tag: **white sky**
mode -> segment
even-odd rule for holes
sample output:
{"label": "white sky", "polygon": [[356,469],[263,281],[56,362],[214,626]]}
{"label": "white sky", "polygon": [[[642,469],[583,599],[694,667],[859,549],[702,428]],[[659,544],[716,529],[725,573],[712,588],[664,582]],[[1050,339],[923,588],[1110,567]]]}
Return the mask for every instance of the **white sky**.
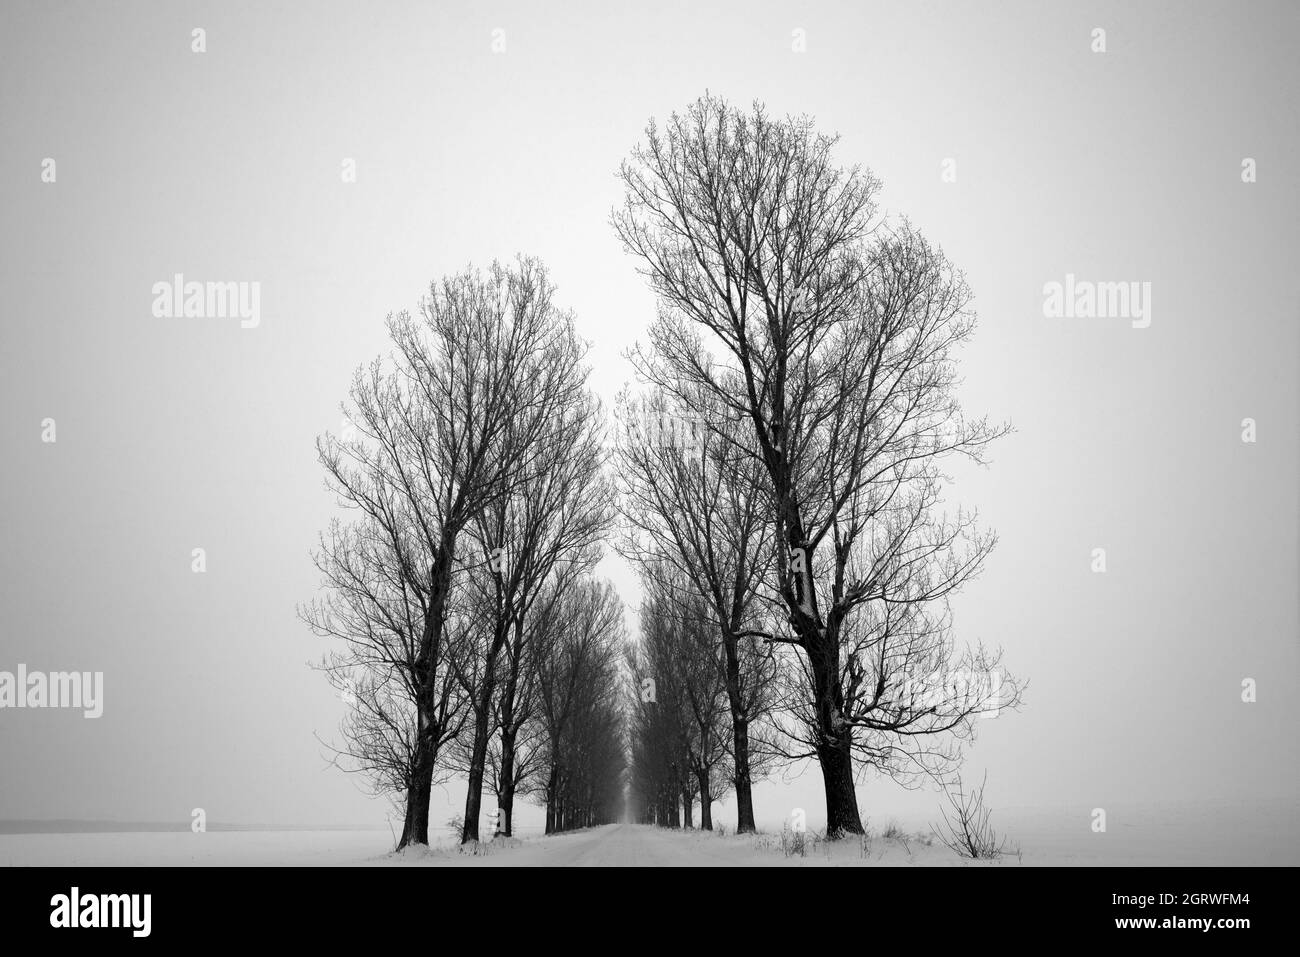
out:
{"label": "white sky", "polygon": [[[593,384],[608,400],[631,374],[621,355],[643,331],[654,304],[606,222],[620,191],[613,174],[650,117],[681,108],[705,90],[816,116],[822,129],[841,132],[840,161],[867,164],[885,181],[885,206],[908,216],[968,274],[982,321],[963,362],[967,408],[1015,423],[987,472],[960,476],[955,493],[1002,536],[985,575],[956,601],[958,636],[1005,646],[1007,665],[1030,681],[1025,712],[987,722],[969,763],[997,804],[1106,806],[1107,802],[1295,796],[1297,655],[1296,230],[1295,9],[1278,5],[1095,4],[1073,12],[1034,3],[460,4],[5,4],[0,25],[0,154],[4,495],[0,580],[0,669],[103,670],[106,714],[96,722],[69,712],[0,711],[0,816],[183,820],[203,806],[210,820],[276,824],[383,822],[384,808],[322,762],[312,734],[331,735],[343,707],[305,664],[323,651],[294,615],[317,585],[307,552],[333,511],[314,460],[313,437],[335,427],[352,368],[383,350],[385,313],[412,306],[435,276],[520,251],[543,257],[593,347]],[[150,287],[179,271],[189,279],[261,282],[262,325],[152,317]],[[1152,282],[1152,324],[1042,317],[1042,286],[1065,278]],[[822,815],[816,769],[794,783],[760,788],[759,817],[776,820],[798,805]],[[870,782],[859,793],[865,815],[934,806],[934,800]],[[634,604],[632,575],[614,561],[605,568]],[[1258,444],[1238,440],[1244,416],[1258,419]],[[1242,678],[1259,680],[1258,703],[1239,702]],[[190,573],[191,548],[207,549],[208,573]],[[1107,548],[1108,573],[1090,573],[1092,548]],[[1107,28],[1107,53],[1090,52],[1092,27]],[[58,420],[57,444],[39,442],[44,417]],[[207,53],[190,52],[191,28],[207,29]],[[1239,181],[1245,156],[1257,158],[1259,182]],[[40,182],[42,158],[57,159],[57,183]],[[358,183],[339,181],[343,158],[356,158]],[[790,52],[792,29],[807,30],[807,53]],[[957,160],[957,183],[939,179],[946,157]],[[492,29],[505,30],[506,53],[491,53]]]}

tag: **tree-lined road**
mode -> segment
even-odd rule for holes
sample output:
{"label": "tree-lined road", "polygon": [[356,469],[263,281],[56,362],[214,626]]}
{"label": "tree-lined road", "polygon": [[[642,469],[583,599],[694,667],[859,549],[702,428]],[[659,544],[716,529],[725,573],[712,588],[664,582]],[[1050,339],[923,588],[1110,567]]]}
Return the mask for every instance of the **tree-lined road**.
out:
{"label": "tree-lined road", "polygon": [[[697,832],[684,832],[630,824],[616,824],[533,840],[516,846],[493,849],[489,844],[487,853],[480,856],[454,854],[430,856],[426,862],[433,865],[530,866],[720,866],[761,863],[766,861],[753,859],[756,852],[748,845],[724,844],[712,834]],[[770,855],[772,864],[780,864],[784,860],[779,852]]]}

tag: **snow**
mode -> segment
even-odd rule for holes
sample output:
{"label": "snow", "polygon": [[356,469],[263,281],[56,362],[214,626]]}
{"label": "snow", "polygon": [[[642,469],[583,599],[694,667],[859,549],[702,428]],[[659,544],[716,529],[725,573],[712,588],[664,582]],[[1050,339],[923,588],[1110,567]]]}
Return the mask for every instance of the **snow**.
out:
{"label": "snow", "polygon": [[[995,866],[1080,865],[1294,865],[1300,862],[1300,814],[1294,802],[1243,806],[1224,802],[1108,808],[1106,833],[1092,832],[1090,808],[994,810],[993,824],[1024,850],[994,863],[965,861],[930,837],[923,822],[870,821],[868,840],[850,839],[828,845],[809,832],[805,855],[786,855],[777,827],[753,836],[670,830],[624,824],[559,835],[501,839],[462,851],[453,836],[440,829],[433,846],[392,853],[392,834],[386,830],[246,830],[190,832],[54,833],[0,834],[0,866],[96,866],[119,865],[203,866],[246,865],[513,866]],[[909,836],[902,839],[882,837],[892,823]]]}
{"label": "snow", "polygon": [[0,834],[0,866],[218,866],[233,865],[276,866],[348,865],[366,862],[393,845],[388,830],[346,830],[240,831],[192,833],[188,831],[51,834]]}

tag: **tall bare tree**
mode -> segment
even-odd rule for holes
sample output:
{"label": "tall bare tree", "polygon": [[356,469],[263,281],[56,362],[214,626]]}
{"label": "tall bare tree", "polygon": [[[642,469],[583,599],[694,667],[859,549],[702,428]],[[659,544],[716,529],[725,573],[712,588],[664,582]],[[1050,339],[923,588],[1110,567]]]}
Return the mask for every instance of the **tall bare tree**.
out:
{"label": "tall bare tree", "polygon": [[[380,621],[368,615],[336,616],[324,631],[377,646],[379,660],[396,672],[415,713],[401,846],[428,843],[429,799],[439,753],[454,722],[446,677],[464,667],[446,633],[457,563],[457,542],[468,525],[508,493],[517,476],[526,473],[551,422],[550,409],[542,399],[553,376],[546,363],[564,348],[565,326],[555,322],[546,272],[537,261],[522,258],[509,267],[494,263],[485,273],[470,269],[432,284],[415,317],[406,311],[388,317],[388,329],[396,350],[388,362],[377,360],[355,376],[346,413],[353,434],[323,437],[317,444],[328,483],[344,506],[361,514],[354,537],[336,537],[325,543],[324,565],[337,567],[345,589],[359,576],[374,592]],[[345,593],[336,609],[350,610],[353,596]],[[353,555],[340,554],[339,547],[356,549]],[[326,585],[339,584],[327,572]]]}
{"label": "tall bare tree", "polygon": [[[543,275],[537,285],[538,305],[554,327],[529,365],[533,379],[520,389],[529,397],[523,431],[511,439],[531,444],[518,455],[518,471],[502,479],[507,491],[475,517],[468,534],[475,540],[484,559],[467,584],[475,593],[482,623],[473,654],[465,658],[462,675],[473,712],[472,735],[468,743],[467,790],[461,842],[478,841],[482,791],[488,751],[500,718],[502,772],[511,777],[514,743],[522,722],[514,712],[526,642],[530,636],[529,613],[549,581],[561,592],[599,560],[599,543],[612,519],[612,492],[603,473],[605,440],[599,404],[586,388],[585,346],[574,333],[571,318],[550,306],[552,290]],[[502,794],[512,806],[512,791]]]}
{"label": "tall bare tree", "polygon": [[621,505],[626,532],[619,550],[652,579],[661,571],[686,582],[704,601],[710,626],[717,638],[729,710],[730,745],[736,797],[738,834],[755,831],[752,797],[753,758],[750,727],[767,712],[775,662],[771,650],[748,633],[758,626],[761,608],[756,595],[771,571],[770,525],[767,521],[760,463],[728,442],[709,437],[702,425],[679,413],[671,398],[661,392],[640,400],[624,394],[620,410],[623,426],[617,458]]}
{"label": "tall bare tree", "polygon": [[[944,257],[905,222],[889,229],[876,222],[877,181],[861,168],[840,169],[830,158],[835,139],[817,133],[808,117],[773,120],[760,105],[746,112],[708,95],[659,129],[652,121],[644,142],[620,168],[627,199],[613,214],[613,226],[659,298],[660,313],[636,359],[639,375],[703,420],[710,433],[757,458],[766,476],[767,515],[782,551],[772,577],[789,624],[761,637],[796,648],[807,675],[807,703],[813,727],[808,755],[817,757],[824,779],[829,834],[861,833],[852,750],[859,732],[903,750],[919,735],[972,733],[977,716],[991,707],[1015,703],[1018,688],[1009,675],[1001,676],[1000,697],[954,695],[927,706],[942,719],[928,722],[897,703],[896,687],[914,667],[947,668],[941,614],[912,616],[932,633],[932,640],[908,641],[896,633],[897,607],[934,608],[976,573],[994,543],[966,514],[950,518],[936,512],[944,459],[959,455],[978,462],[1004,428],[964,417],[956,396],[954,352],[975,327],[966,285]],[[996,665],[977,653],[965,662],[977,671]]]}

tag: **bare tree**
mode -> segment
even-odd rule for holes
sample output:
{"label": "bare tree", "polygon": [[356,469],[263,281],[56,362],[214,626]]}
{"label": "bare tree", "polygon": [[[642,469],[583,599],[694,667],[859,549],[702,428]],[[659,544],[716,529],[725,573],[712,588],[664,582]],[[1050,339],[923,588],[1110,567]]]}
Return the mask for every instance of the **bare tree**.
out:
{"label": "bare tree", "polygon": [[[641,376],[703,422],[710,433],[757,458],[766,477],[767,516],[782,550],[772,579],[789,626],[763,632],[765,640],[795,647],[806,674],[807,710],[813,730],[805,757],[817,757],[825,786],[829,834],[861,833],[853,759],[856,733],[868,733],[877,742],[870,753],[906,751],[918,735],[969,735],[980,712],[1015,703],[1018,690],[1010,676],[1002,676],[1000,700],[949,698],[930,705],[924,717],[901,705],[896,686],[918,666],[945,667],[946,617],[934,611],[906,615],[908,635],[900,635],[897,607],[936,608],[975,574],[994,543],[963,513],[951,519],[937,512],[943,460],[954,455],[981,462],[986,448],[1005,429],[965,417],[956,398],[953,353],[975,327],[966,286],[942,255],[905,222],[887,229],[874,222],[877,182],[869,173],[832,164],[833,138],[817,134],[808,118],[772,120],[760,105],[746,113],[707,95],[660,131],[654,123],[621,172],[627,200],[613,215],[613,226],[657,294],[661,308],[647,347],[633,355]],[[969,663],[977,670],[993,663],[975,656]]]}
{"label": "bare tree", "polygon": [[[662,719],[642,723],[647,732],[672,736],[668,761],[649,775],[665,773],[681,795],[685,826],[692,826],[692,800],[697,794],[701,805],[701,828],[712,830],[712,801],[725,796],[726,782],[734,778],[730,767],[731,713],[728,705],[725,654],[717,640],[713,621],[704,599],[681,579],[675,580],[653,565],[642,576],[646,594],[640,613],[640,644],[630,649],[630,667],[639,684],[649,677],[655,692],[654,700],[638,702],[643,709],[653,709]],[[656,782],[655,791],[670,782]],[[652,746],[641,753],[654,753]]]}
{"label": "bare tree", "polygon": [[535,260],[521,259],[510,268],[494,263],[485,275],[471,269],[433,284],[416,317],[404,311],[388,318],[388,330],[397,350],[387,363],[379,359],[355,375],[346,415],[351,428],[341,437],[326,435],[317,444],[328,482],[344,506],[361,515],[350,535],[331,535],[318,559],[335,599],[310,619],[326,634],[374,648],[374,665],[391,669],[414,713],[401,845],[428,843],[429,799],[440,749],[459,730],[461,697],[447,683],[464,665],[448,634],[459,537],[470,523],[509,491],[514,477],[524,473],[550,418],[536,397],[549,380],[544,364],[563,332],[553,321],[545,272]]}
{"label": "bare tree", "polygon": [[760,463],[728,442],[709,438],[702,425],[679,413],[669,397],[661,392],[639,402],[624,394],[620,410],[624,425],[618,455],[621,504],[626,532],[619,551],[652,577],[659,568],[689,583],[705,604],[722,653],[719,657],[728,700],[731,754],[737,803],[737,833],[755,831],[752,797],[753,763],[750,727],[768,711],[774,662],[771,650],[746,633],[757,627],[756,593],[771,572],[770,525],[766,522]]}
{"label": "bare tree", "polygon": [[493,789],[501,815],[499,825],[503,835],[514,835],[514,806],[516,797],[530,793],[544,759],[544,735],[538,712],[537,671],[534,657],[537,652],[537,629],[544,627],[551,608],[550,602],[542,601],[528,614],[526,623],[506,650],[507,657],[502,691],[497,700],[495,720],[501,734],[490,742],[487,757],[488,779]]}
{"label": "bare tree", "polygon": [[992,810],[985,806],[984,795],[987,775],[978,787],[966,791],[959,775],[954,782],[943,787],[950,808],[941,809],[942,825],[932,827],[932,832],[942,843],[962,857],[977,860],[994,860],[1009,852],[1019,854],[1019,848],[1013,846],[993,828],[990,822]]}
{"label": "bare tree", "polygon": [[689,774],[683,763],[677,709],[661,706],[656,679],[650,675],[652,667],[638,643],[630,641],[625,645],[624,653],[630,693],[629,698],[630,765],[629,788],[630,811],[635,819],[647,824],[675,828],[681,826],[680,795],[689,782]]}
{"label": "bare tree", "polygon": [[537,789],[546,804],[546,833],[615,820],[625,758],[617,655],[624,633],[622,605],[612,584],[585,579],[569,590],[553,616],[554,626],[539,634],[536,650],[539,719],[543,729],[545,755]]}
{"label": "bare tree", "polygon": [[[478,840],[482,789],[490,741],[500,725],[502,773],[513,780],[514,743],[523,721],[515,711],[521,665],[530,633],[529,613],[548,581],[561,591],[599,559],[599,542],[612,518],[612,493],[603,475],[604,437],[598,402],[586,391],[585,345],[575,336],[570,318],[550,308],[551,290],[543,274],[536,285],[539,308],[553,327],[528,365],[531,380],[519,390],[528,397],[521,429],[510,437],[531,444],[518,455],[519,471],[504,478],[508,490],[474,518],[470,531],[484,559],[469,581],[483,624],[471,655],[466,657],[461,674],[473,709],[472,736],[468,743],[467,790],[462,842]],[[507,815],[512,816],[513,790],[507,786],[502,793]]]}

